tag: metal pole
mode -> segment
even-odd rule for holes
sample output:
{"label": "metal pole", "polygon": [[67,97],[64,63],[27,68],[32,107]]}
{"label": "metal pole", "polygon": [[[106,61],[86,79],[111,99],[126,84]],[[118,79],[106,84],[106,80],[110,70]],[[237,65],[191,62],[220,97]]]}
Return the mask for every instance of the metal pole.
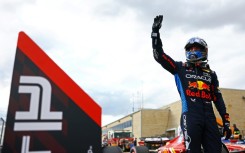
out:
{"label": "metal pole", "polygon": [[3,135],[4,125],[5,122],[3,118],[1,116],[2,124],[1,133],[0,142],[0,146],[2,143],[2,139]]}

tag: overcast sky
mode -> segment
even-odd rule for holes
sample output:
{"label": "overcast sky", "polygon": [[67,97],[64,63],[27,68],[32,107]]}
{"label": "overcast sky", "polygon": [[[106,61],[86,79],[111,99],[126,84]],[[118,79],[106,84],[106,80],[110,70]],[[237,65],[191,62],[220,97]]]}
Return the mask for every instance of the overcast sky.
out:
{"label": "overcast sky", "polygon": [[189,0],[178,0],[174,1],[166,0],[61,0],[1,0],[0,5],[0,98],[0,117],[6,117],[14,61],[18,35],[19,31],[23,31],[28,35],[86,92],[102,107],[102,126],[142,108],[158,108],[180,99],[175,84],[173,76],[162,68],[154,59],[152,53],[150,33],[154,17],[160,14],[164,15],[163,27],[160,31],[165,52],[177,61],[185,61],[184,46],[188,39],[194,36],[198,36],[206,40],[209,46],[209,62],[212,69],[216,71],[219,78],[221,88],[245,89],[244,79],[245,75],[245,52],[244,48],[245,38],[245,0],[199,0],[195,1]]}

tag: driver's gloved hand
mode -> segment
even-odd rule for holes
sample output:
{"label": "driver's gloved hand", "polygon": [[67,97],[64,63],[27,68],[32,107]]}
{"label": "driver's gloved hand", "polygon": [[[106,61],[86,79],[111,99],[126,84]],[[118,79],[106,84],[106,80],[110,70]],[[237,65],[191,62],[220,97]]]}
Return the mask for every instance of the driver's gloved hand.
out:
{"label": "driver's gloved hand", "polygon": [[228,113],[227,113],[222,116],[223,126],[224,130],[223,128],[223,137],[226,133],[226,138],[224,139],[229,139],[231,135],[230,122],[230,118]]}
{"label": "driver's gloved hand", "polygon": [[151,36],[152,38],[155,37],[159,37],[159,29],[161,28],[163,19],[163,15],[158,15],[160,16],[156,16],[154,19],[154,21],[152,27],[152,32]]}

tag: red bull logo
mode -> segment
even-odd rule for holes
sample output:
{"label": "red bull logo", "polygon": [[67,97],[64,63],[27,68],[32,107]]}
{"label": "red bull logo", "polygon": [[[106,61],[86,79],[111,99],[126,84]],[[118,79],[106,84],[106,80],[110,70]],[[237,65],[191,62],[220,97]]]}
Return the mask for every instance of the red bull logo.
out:
{"label": "red bull logo", "polygon": [[191,97],[195,97],[204,98],[210,100],[211,100],[211,96],[210,93],[206,93],[205,91],[199,91],[195,92],[190,90],[191,89],[187,89],[186,91],[186,95]]}
{"label": "red bull logo", "polygon": [[[193,97],[197,97],[204,98],[210,100],[211,100],[211,96],[210,93],[206,93],[206,91],[204,90],[210,91],[210,85],[209,85],[202,81],[198,81],[192,82],[189,81],[189,84],[188,88],[190,88],[186,90],[187,97],[188,96]],[[189,89],[198,89],[198,91],[193,91]]]}
{"label": "red bull logo", "polygon": [[190,82],[189,80],[189,86],[187,87],[192,89],[195,88],[199,90],[206,90],[210,91],[210,86],[205,83],[202,81]]}

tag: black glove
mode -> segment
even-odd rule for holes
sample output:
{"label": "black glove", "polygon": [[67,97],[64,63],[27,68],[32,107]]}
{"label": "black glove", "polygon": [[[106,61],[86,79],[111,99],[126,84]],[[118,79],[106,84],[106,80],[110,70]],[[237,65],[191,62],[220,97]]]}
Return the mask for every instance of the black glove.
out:
{"label": "black glove", "polygon": [[154,22],[152,26],[152,29],[151,38],[160,38],[159,29],[160,29],[162,25],[163,15],[158,15],[160,16],[156,16],[154,19]]}
{"label": "black glove", "polygon": [[162,43],[160,38],[159,29],[160,29],[162,25],[163,15],[158,15],[160,16],[156,16],[154,19],[154,22],[152,26],[152,31],[151,35],[152,41],[153,52],[155,60],[157,60],[158,61],[160,56],[163,54],[163,50],[161,49],[155,49],[158,48],[162,47]]}
{"label": "black glove", "polygon": [[222,116],[223,126],[224,130],[223,131],[223,136],[226,132],[226,136],[228,134],[229,136],[231,131],[230,128],[230,118],[228,113],[227,113]]}
{"label": "black glove", "polygon": [[153,33],[159,33],[159,29],[160,29],[162,25],[163,15],[158,15],[160,16],[156,16],[154,19],[154,22],[152,28]]}

